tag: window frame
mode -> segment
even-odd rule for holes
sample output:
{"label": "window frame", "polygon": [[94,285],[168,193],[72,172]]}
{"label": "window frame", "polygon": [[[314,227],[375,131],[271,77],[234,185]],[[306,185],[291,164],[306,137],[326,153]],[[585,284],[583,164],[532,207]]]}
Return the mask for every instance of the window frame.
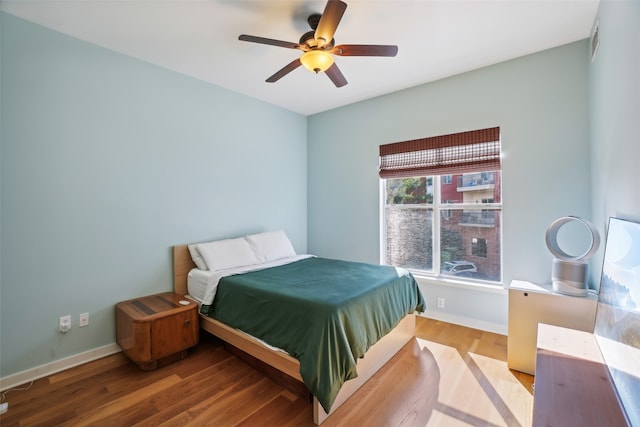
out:
{"label": "window frame", "polygon": [[[502,216],[502,202],[485,203],[480,204],[467,202],[448,203],[442,200],[441,191],[442,177],[450,174],[443,174],[439,175],[418,175],[413,177],[433,177],[433,203],[423,208],[432,211],[432,270],[425,270],[398,266],[406,268],[418,277],[425,277],[445,281],[453,281],[473,285],[487,285],[498,288],[503,287],[503,246],[502,219],[500,223],[500,231],[498,235],[500,250],[500,280],[496,281],[469,277],[459,277],[452,275],[441,274],[441,215],[448,211],[456,210],[494,211],[499,211]],[[387,241],[385,208],[386,204],[386,181],[391,178],[379,178],[379,192],[380,236],[380,263],[388,265],[386,246]],[[502,201],[502,193],[499,198]]]}

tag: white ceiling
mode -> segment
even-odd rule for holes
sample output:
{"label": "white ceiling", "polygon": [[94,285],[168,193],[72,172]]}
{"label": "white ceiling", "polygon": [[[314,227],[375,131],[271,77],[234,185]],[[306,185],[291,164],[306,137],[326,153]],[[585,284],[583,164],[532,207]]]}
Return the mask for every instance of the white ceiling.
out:
{"label": "white ceiling", "polygon": [[414,86],[589,37],[598,7],[598,0],[345,0],[348,6],[335,34],[336,44],[396,44],[400,49],[395,58],[359,57],[336,57],[336,61],[349,83],[337,89],[325,75],[316,75],[301,67],[274,83],[265,83],[265,79],[300,55],[301,51],[238,41],[241,33],[294,42],[309,29],[306,19],[311,13],[322,13],[326,1],[278,0],[10,0],[0,2],[0,9],[17,16],[83,40],[220,86],[307,115]]}

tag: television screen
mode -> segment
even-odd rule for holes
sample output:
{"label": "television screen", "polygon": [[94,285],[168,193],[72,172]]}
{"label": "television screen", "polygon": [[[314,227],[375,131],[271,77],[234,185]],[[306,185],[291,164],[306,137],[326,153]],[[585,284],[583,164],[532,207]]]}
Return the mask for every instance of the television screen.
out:
{"label": "television screen", "polygon": [[619,397],[631,426],[640,426],[640,248],[640,223],[610,217],[607,234],[596,316],[595,335]]}

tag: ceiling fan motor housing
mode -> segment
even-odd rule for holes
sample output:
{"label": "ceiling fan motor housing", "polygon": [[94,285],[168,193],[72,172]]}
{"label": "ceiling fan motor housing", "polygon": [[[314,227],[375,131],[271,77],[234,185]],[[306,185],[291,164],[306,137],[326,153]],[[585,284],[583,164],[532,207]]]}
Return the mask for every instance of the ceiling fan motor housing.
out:
{"label": "ceiling fan motor housing", "polygon": [[318,46],[314,36],[315,32],[314,31],[310,31],[305,33],[301,36],[299,40],[299,44],[311,48]]}
{"label": "ceiling fan motor housing", "polygon": [[307,21],[311,29],[315,31],[316,30],[322,15],[318,13],[313,13],[315,14],[311,14],[308,18]]}

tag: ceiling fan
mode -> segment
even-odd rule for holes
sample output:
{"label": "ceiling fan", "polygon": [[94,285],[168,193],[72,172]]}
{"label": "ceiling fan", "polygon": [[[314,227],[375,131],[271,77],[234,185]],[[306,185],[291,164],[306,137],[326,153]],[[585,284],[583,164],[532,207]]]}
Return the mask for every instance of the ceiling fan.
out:
{"label": "ceiling fan", "polygon": [[328,0],[324,10],[322,14],[312,14],[307,20],[312,30],[302,35],[298,43],[283,41],[261,37],[242,34],[237,39],[244,41],[300,50],[304,52],[301,56],[285,66],[267,79],[266,82],[273,83],[302,65],[314,73],[324,72],[337,88],[348,84],[346,79],[334,61],[333,55],[344,56],[364,56],[395,57],[398,51],[398,47],[393,45],[371,45],[353,44],[335,45],[334,34],[347,6],[342,0]]}

